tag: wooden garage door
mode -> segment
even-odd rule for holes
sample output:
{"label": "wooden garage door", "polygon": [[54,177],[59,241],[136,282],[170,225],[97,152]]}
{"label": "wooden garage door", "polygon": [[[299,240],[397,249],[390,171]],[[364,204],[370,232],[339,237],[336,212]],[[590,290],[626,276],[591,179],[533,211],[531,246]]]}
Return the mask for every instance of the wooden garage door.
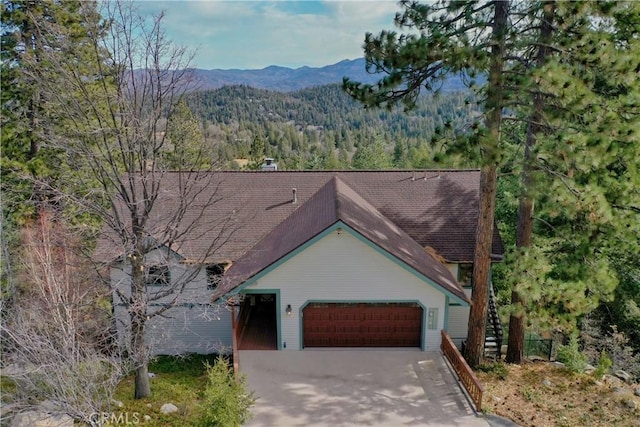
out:
{"label": "wooden garage door", "polygon": [[416,304],[402,303],[311,303],[303,309],[303,331],[304,347],[419,347],[421,343],[422,308]]}

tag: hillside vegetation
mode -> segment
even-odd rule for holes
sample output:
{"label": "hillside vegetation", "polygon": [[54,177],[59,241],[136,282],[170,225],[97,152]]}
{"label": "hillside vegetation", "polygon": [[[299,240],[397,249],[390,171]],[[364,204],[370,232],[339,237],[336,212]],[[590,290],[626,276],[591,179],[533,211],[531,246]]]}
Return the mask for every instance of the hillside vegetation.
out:
{"label": "hillside vegetation", "polygon": [[572,426],[576,427],[593,426],[607,426],[636,427],[640,426],[640,397],[635,395],[632,387],[612,375],[597,376],[593,373],[571,373],[568,369],[546,362],[531,362],[521,365],[501,364],[486,367],[488,372],[479,372],[478,376],[485,388],[483,403],[483,412],[507,417],[523,427]]}
{"label": "hillside vegetation", "polygon": [[[441,150],[429,143],[446,132],[452,135],[466,133],[478,118],[478,108],[470,92],[443,93],[438,96],[427,95],[420,97],[416,110],[406,113],[399,109],[364,109],[337,85],[326,85],[288,93],[271,91],[243,86],[230,86],[212,90],[192,93],[187,100],[188,107],[201,119],[206,142],[215,148],[220,159],[231,167],[231,159],[268,156],[276,158],[282,169],[334,169],[351,167],[350,161],[357,149],[378,141],[389,158],[390,166],[402,168],[423,168],[437,166],[442,159],[437,155]],[[264,140],[264,148],[258,154],[252,145],[256,139]]]}

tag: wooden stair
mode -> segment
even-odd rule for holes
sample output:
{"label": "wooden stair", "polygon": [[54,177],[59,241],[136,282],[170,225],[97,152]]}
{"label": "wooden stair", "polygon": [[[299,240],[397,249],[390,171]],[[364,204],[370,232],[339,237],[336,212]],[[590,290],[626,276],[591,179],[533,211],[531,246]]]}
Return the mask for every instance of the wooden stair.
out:
{"label": "wooden stair", "polygon": [[498,312],[495,295],[493,287],[493,284],[490,284],[489,291],[488,313],[487,320],[484,351],[485,357],[497,360],[501,359],[501,353],[503,338],[503,331]]}

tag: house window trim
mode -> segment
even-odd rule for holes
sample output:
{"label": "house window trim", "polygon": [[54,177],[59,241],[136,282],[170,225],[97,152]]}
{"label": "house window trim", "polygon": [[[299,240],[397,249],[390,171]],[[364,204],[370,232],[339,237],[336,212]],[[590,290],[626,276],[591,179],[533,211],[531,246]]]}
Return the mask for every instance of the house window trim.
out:
{"label": "house window trim", "polygon": [[222,280],[225,271],[229,263],[214,263],[206,265],[205,270],[207,286],[207,291],[215,291],[219,285]]}
{"label": "house window trim", "polygon": [[[461,263],[459,264],[458,265],[458,281],[464,289],[471,289],[473,286],[473,263]],[[463,272],[462,270],[464,266],[464,268],[468,268],[471,270],[467,272],[468,276],[468,280],[465,282],[463,282],[464,278],[463,276]]]}
{"label": "house window trim", "polygon": [[171,282],[171,271],[169,266],[165,264],[159,264],[157,265],[151,265],[147,267],[145,274],[145,285],[151,287],[155,288],[160,287],[170,286]]}

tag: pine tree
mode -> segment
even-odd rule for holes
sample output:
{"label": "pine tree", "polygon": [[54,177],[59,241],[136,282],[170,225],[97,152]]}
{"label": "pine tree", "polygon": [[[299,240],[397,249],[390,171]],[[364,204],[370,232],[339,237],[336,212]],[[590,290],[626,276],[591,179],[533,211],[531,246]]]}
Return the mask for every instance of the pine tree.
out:
{"label": "pine tree", "polygon": [[379,106],[389,108],[401,103],[407,109],[414,108],[421,90],[437,91],[440,83],[449,73],[488,73],[484,111],[485,115],[485,126],[477,132],[476,137],[482,154],[479,213],[474,264],[472,302],[465,358],[474,367],[479,364],[483,353],[486,317],[487,311],[491,247],[493,233],[497,170],[501,155],[500,142],[500,133],[505,96],[503,89],[505,48],[508,35],[509,1],[479,2],[448,2],[442,1],[432,4],[403,1],[401,5],[405,11],[396,15],[395,24],[409,33],[400,35],[392,31],[383,31],[377,36],[366,34],[364,48],[368,71],[387,73],[375,84],[362,84],[345,79],[343,86],[347,92],[367,106]]}
{"label": "pine tree", "polygon": [[[640,237],[639,229],[624,224],[636,224],[632,201],[638,194],[637,190],[638,172],[634,159],[638,157],[637,137],[639,105],[636,86],[632,84],[638,61],[638,9],[634,4],[610,2],[589,3],[545,2],[526,12],[536,24],[529,27],[539,28],[538,43],[528,42],[534,55],[529,58],[522,56],[512,74],[521,80],[513,82],[516,107],[527,120],[517,241],[518,251],[513,258],[512,303],[507,361],[517,363],[522,360],[526,311],[535,319],[538,326],[572,328],[579,316],[592,310],[598,302],[609,299],[618,282],[611,265],[612,245],[630,232]],[[545,226],[534,227],[534,199]],[[631,250],[638,250],[637,245],[632,244]]]}

